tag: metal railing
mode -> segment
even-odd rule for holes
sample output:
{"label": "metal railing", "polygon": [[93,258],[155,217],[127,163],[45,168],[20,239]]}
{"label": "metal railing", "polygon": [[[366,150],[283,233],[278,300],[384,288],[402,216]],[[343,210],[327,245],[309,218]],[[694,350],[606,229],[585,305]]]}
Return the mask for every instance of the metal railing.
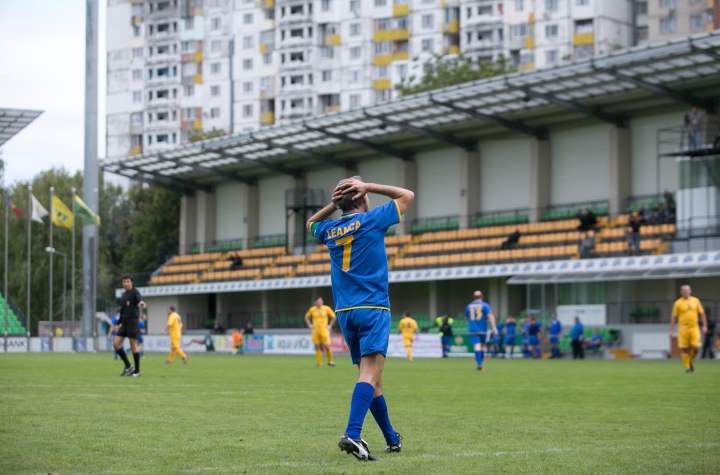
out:
{"label": "metal railing", "polygon": [[669,197],[674,204],[676,193],[674,192],[665,192],[661,193],[647,194],[629,196],[623,200],[622,211],[628,213],[637,211],[644,207],[652,209],[658,208],[662,205],[667,210],[670,206],[668,199]]}
{"label": "metal railing", "polygon": [[609,200],[593,200],[591,201],[586,201],[562,204],[556,204],[547,206],[540,209],[539,217],[541,221],[548,221],[566,219],[575,219],[578,209],[584,214],[588,208],[596,215],[601,216],[608,215],[609,211]]}
{"label": "metal railing", "polygon": [[[657,301],[636,301],[616,302],[606,303],[607,324],[622,324],[669,323],[672,313],[675,300],[659,300]],[[702,299],[701,301],[705,311],[709,319],[713,319],[718,315],[717,312],[720,305],[720,300],[708,300]]]}
{"label": "metal railing", "polygon": [[216,319],[217,320],[221,320],[221,313],[216,313],[191,312],[186,314],[183,323],[183,327],[188,330],[211,329]]}

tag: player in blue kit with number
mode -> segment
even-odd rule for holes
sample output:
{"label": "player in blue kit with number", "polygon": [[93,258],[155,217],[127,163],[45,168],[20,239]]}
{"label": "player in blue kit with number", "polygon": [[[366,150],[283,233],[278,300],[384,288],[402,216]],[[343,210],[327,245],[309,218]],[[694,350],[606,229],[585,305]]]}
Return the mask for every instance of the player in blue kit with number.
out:
{"label": "player in blue kit with number", "polygon": [[[330,254],[332,289],[335,312],[354,364],[358,365],[359,377],[353,392],[347,428],[338,444],[340,449],[362,461],[377,459],[369,453],[367,443],[361,438],[362,424],[369,409],[385,436],[387,452],[401,452],[401,438],[391,425],[384,396],[381,376],[389,341],[391,321],[388,287],[388,267],[384,238],[388,228],[401,221],[402,215],[415,198],[413,192],[401,188],[362,182],[359,176],[340,181],[334,190],[331,203],[311,217],[307,224],[311,234],[327,246]],[[392,201],[371,211],[367,193],[374,193],[390,197]],[[339,219],[327,220],[338,208],[343,212]]]}
{"label": "player in blue kit with number", "polygon": [[497,333],[494,316],[491,309],[490,305],[483,301],[483,295],[479,290],[474,292],[473,296],[474,300],[466,306],[465,315],[469,323],[467,328],[470,335],[471,344],[473,344],[478,371],[484,371],[483,364],[484,354],[487,350],[488,336],[488,323],[489,321],[492,333]]}
{"label": "player in blue kit with number", "polygon": [[558,321],[557,316],[554,312],[551,317],[550,323],[548,324],[549,338],[551,349],[551,354],[550,358],[560,358],[561,354],[559,348],[559,342],[562,332],[562,324]]}

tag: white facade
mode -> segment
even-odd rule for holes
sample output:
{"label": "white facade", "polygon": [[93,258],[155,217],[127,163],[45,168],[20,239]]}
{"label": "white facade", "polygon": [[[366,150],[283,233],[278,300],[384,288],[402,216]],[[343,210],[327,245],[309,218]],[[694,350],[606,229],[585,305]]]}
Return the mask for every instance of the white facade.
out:
{"label": "white facade", "polygon": [[192,130],[222,129],[226,132],[248,132],[268,125],[385,102],[399,95],[393,87],[406,77],[422,77],[424,62],[434,55],[446,56],[461,52],[475,59],[496,60],[501,53],[520,69],[531,69],[607,52],[632,44],[631,0],[201,0],[108,0],[107,57],[107,157],[114,157],[164,150],[185,141]]}

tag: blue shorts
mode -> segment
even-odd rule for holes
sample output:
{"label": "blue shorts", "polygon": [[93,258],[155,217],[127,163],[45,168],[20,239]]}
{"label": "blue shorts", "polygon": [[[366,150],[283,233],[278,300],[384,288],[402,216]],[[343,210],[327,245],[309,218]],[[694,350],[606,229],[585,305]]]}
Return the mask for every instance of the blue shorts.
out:
{"label": "blue shorts", "polygon": [[528,341],[528,345],[531,346],[539,346],[539,339],[537,335],[530,335]]}
{"label": "blue shorts", "polygon": [[529,340],[527,336],[523,336],[521,339],[521,345],[524,346],[528,346],[529,344]]}
{"label": "blue shorts", "polygon": [[503,338],[499,335],[495,335],[493,338],[493,343],[496,345],[501,345],[502,339]]}
{"label": "blue shorts", "polygon": [[380,352],[385,357],[388,349],[391,323],[391,316],[389,310],[375,309],[355,309],[337,313],[338,321],[343,335],[351,355],[353,364],[359,364],[362,356]]}
{"label": "blue shorts", "polygon": [[553,344],[558,344],[559,342],[559,336],[557,335],[551,335],[549,338],[550,343]]}
{"label": "blue shorts", "polygon": [[138,344],[142,344],[144,343],[144,339],[142,333],[138,339]]}
{"label": "blue shorts", "polygon": [[441,337],[442,345],[445,346],[450,346],[452,343],[452,337],[448,336],[443,336]]}
{"label": "blue shorts", "polygon": [[486,344],[489,342],[488,338],[488,334],[485,332],[481,333],[471,333],[470,336],[470,341],[472,345],[481,344]]}
{"label": "blue shorts", "polygon": [[514,346],[515,344],[515,336],[513,335],[511,336],[506,336],[504,344],[506,345],[504,346]]}

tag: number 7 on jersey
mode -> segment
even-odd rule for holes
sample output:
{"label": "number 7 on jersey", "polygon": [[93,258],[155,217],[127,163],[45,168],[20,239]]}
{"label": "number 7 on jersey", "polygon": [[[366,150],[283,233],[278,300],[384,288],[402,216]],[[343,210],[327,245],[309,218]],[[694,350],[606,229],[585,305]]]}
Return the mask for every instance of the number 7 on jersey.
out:
{"label": "number 7 on jersey", "polygon": [[354,236],[351,234],[347,236],[336,240],[335,243],[337,245],[343,245],[343,252],[342,271],[348,271],[350,267],[351,254],[352,248],[352,243]]}

